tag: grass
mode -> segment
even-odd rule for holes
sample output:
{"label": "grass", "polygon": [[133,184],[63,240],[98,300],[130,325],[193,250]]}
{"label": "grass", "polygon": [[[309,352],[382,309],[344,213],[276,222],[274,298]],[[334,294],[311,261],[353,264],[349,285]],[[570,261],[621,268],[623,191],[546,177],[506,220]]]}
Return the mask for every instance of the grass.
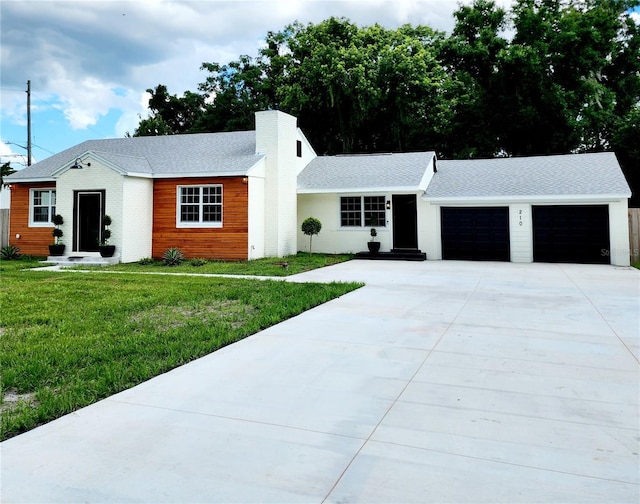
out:
{"label": "grass", "polygon": [[[359,287],[354,283],[302,284],[279,281],[213,277],[149,276],[142,277],[134,274],[111,275],[49,272],[23,270],[40,265],[35,261],[1,261],[0,268],[2,287],[0,294],[0,361],[2,393],[1,436],[4,440],[158,375]],[[187,265],[180,268],[201,270]]]}
{"label": "grass", "polygon": [[[249,275],[256,276],[287,276],[347,261],[353,258],[353,255],[310,254],[301,252],[297,254],[280,258],[266,258],[247,261],[207,261],[202,265],[196,266],[188,259],[178,266],[166,266],[160,261],[154,261],[150,264],[127,263],[95,268],[115,271],[138,272],[204,273],[209,274]],[[87,269],[86,267],[78,266],[77,269]]]}

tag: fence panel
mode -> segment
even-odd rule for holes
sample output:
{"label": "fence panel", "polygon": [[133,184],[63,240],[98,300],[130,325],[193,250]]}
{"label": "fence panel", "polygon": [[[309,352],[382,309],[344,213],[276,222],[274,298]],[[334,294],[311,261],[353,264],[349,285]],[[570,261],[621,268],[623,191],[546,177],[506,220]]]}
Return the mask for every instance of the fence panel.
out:
{"label": "fence panel", "polygon": [[10,209],[0,209],[0,247],[4,247],[8,245],[9,235],[9,215]]}

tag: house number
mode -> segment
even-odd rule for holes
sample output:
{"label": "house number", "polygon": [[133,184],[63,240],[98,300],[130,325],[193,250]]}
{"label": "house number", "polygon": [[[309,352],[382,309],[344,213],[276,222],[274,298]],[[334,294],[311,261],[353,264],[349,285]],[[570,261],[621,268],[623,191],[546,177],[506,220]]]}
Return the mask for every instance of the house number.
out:
{"label": "house number", "polygon": [[523,210],[519,210],[519,226],[523,226],[523,222],[522,217]]}

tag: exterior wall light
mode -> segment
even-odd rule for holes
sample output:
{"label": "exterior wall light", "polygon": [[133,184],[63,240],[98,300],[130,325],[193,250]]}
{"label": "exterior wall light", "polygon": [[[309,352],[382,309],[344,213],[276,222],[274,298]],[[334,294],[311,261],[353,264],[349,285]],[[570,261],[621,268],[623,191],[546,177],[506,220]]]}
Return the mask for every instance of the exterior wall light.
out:
{"label": "exterior wall light", "polygon": [[76,158],[75,163],[69,168],[72,169],[81,169],[85,167],[85,166],[90,168],[91,164],[90,162],[85,163],[81,160],[78,158]]}
{"label": "exterior wall light", "polygon": [[391,209],[391,202],[392,201],[388,200],[386,202],[386,208],[387,210]]}

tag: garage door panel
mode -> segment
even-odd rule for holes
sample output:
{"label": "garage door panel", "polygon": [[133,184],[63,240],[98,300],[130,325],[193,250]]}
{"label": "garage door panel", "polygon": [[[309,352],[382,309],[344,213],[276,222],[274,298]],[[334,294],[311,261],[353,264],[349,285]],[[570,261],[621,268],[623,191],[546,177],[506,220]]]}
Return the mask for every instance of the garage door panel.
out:
{"label": "garage door panel", "polygon": [[441,220],[443,259],[472,260],[487,260],[510,261],[509,220],[509,207],[442,207],[441,212]]}
{"label": "garage door panel", "polygon": [[561,262],[606,264],[610,263],[609,254],[609,218],[607,205],[550,205],[550,206],[533,206],[533,249],[534,261],[541,262]]}

